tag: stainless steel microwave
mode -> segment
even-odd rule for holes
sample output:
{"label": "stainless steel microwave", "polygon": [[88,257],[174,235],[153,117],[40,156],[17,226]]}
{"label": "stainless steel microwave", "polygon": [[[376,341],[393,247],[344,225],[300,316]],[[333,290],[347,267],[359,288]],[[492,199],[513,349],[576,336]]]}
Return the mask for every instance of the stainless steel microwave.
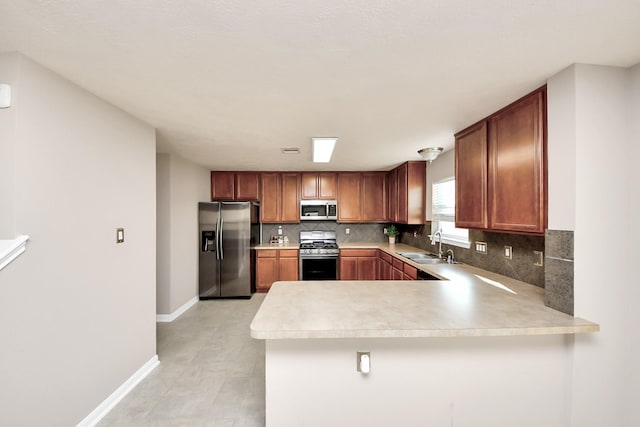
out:
{"label": "stainless steel microwave", "polygon": [[333,200],[301,200],[300,205],[300,220],[337,220],[337,201]]}

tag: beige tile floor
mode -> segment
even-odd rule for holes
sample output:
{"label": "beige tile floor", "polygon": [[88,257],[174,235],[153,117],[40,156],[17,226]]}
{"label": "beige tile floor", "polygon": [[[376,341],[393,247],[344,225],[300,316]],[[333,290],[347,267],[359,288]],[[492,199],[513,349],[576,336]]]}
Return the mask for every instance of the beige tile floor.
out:
{"label": "beige tile floor", "polygon": [[157,351],[161,364],[133,390],[99,423],[97,427],[134,426],[219,426],[224,427],[265,426],[265,394],[264,341],[251,339],[249,325],[264,298],[264,294],[256,294],[249,300],[216,300],[200,301],[172,323],[159,323],[157,329]]}

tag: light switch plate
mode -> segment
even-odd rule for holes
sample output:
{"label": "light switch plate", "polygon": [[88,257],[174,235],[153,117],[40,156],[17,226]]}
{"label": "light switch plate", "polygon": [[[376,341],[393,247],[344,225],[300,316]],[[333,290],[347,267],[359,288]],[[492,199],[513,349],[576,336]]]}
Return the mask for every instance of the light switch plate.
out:
{"label": "light switch plate", "polygon": [[481,242],[477,241],[476,243],[475,241],[475,248],[476,252],[484,254],[487,254],[487,243],[485,242]]}
{"label": "light switch plate", "polygon": [[117,228],[116,231],[116,243],[123,243],[124,241],[124,229],[122,228]]}

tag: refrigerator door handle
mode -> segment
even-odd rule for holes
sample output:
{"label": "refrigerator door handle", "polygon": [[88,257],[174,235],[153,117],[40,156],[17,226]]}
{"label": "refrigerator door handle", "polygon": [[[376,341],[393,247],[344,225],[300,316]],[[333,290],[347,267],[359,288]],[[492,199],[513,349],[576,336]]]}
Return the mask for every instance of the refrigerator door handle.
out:
{"label": "refrigerator door handle", "polygon": [[216,251],[216,260],[220,259],[219,251],[220,247],[220,233],[219,235],[220,229],[220,220],[218,219],[216,223],[215,242],[216,248],[215,253]]}
{"label": "refrigerator door handle", "polygon": [[218,235],[219,237],[219,252],[218,250],[219,255],[219,259],[223,260],[224,258],[223,237],[224,221],[221,216],[220,221],[220,230]]}

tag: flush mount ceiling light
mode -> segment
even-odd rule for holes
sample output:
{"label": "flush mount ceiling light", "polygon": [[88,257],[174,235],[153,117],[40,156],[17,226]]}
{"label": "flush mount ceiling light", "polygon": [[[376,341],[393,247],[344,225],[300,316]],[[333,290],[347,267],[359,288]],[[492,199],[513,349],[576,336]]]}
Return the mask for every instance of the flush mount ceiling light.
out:
{"label": "flush mount ceiling light", "polygon": [[313,162],[318,163],[327,163],[330,161],[334,147],[338,139],[334,137],[321,137],[319,138],[315,137],[312,138],[313,158]]}
{"label": "flush mount ceiling light", "polygon": [[443,147],[427,147],[429,148],[425,148],[418,150],[418,153],[426,160],[430,163],[437,158],[439,154],[441,154],[443,150]]}
{"label": "flush mount ceiling light", "polygon": [[300,149],[296,147],[290,147],[288,148],[281,148],[281,153],[284,154],[300,154]]}

